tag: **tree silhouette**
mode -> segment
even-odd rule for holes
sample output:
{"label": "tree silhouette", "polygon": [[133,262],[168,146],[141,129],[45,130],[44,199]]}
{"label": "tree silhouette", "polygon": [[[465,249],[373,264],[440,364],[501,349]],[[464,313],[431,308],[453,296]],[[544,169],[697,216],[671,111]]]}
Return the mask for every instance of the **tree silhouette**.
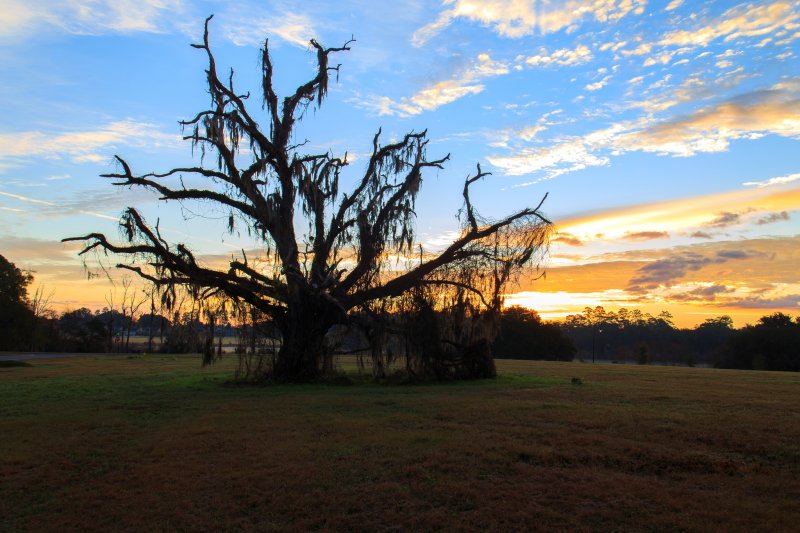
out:
{"label": "tree silhouette", "polygon": [[29,349],[30,338],[35,322],[35,317],[29,303],[27,288],[33,280],[32,274],[21,270],[15,265],[0,254],[0,350],[10,350]]}
{"label": "tree silhouette", "polygon": [[571,361],[576,352],[575,345],[557,324],[544,322],[536,311],[517,306],[512,306],[503,310],[500,315],[500,333],[493,343],[492,350],[495,356],[499,358],[522,359],[557,360]]}
{"label": "tree silhouette", "polygon": [[[209,108],[182,122],[185,138],[205,157],[214,154],[214,165],[176,168],[163,173],[134,174],[128,163],[117,155],[120,171],[106,175],[118,186],[140,187],[160,193],[162,201],[204,201],[226,210],[228,232],[241,224],[261,241],[263,254],[257,262],[243,254],[231,260],[227,269],[219,270],[201,264],[186,245],[166,242],[156,225],[149,224],[134,207],[127,208],[120,219],[125,242],[112,242],[99,232],[65,239],[86,242],[81,254],[94,250],[125,258],[118,265],[155,284],[166,307],[174,303],[177,288],[186,287],[200,300],[220,296],[248,305],[273,318],[283,340],[270,374],[277,379],[296,381],[315,379],[330,363],[324,337],[332,326],[355,319],[372,320],[372,332],[392,314],[413,309],[450,310],[450,320],[474,323],[479,315],[499,310],[505,285],[525,267],[537,267],[549,242],[551,224],[536,207],[523,209],[497,221],[482,218],[471,203],[469,187],[489,174],[480,169],[464,181],[460,236],[438,254],[427,253],[414,243],[415,201],[426,168],[441,169],[450,156],[428,159],[426,131],[409,133],[396,142],[383,143],[378,129],[363,174],[349,193],[339,190],[340,177],[349,160],[326,153],[304,153],[294,138],[294,126],[312,104],[320,106],[326,97],[330,76],[340,71],[330,63],[331,55],[351,49],[352,39],[340,47],[326,48],[315,40],[309,41],[317,60],[316,75],[280,102],[273,85],[273,68],[267,41],[261,51],[263,128],[247,105],[250,96],[234,90],[233,71],[221,80],[209,42],[209,17],[206,21],[203,43],[191,45],[208,55],[207,82],[211,100]],[[441,326],[436,342],[448,344],[447,353],[466,353],[475,341],[473,334],[444,338]],[[184,186],[183,176],[203,179],[203,187]],[[298,229],[294,211],[299,208],[308,227]],[[439,347],[421,347],[439,354]],[[443,329],[464,331],[456,326]]]}

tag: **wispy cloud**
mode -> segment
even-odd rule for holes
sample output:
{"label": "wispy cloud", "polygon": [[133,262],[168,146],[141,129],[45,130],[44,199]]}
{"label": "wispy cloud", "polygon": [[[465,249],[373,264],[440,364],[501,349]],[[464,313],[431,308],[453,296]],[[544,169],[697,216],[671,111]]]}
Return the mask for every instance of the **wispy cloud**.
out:
{"label": "wispy cloud", "polygon": [[724,211],[717,214],[714,218],[703,224],[704,227],[720,229],[740,224],[742,221],[742,216],[754,210],[752,208],[739,212]]}
{"label": "wispy cloud", "polygon": [[56,159],[66,157],[77,163],[106,161],[111,159],[112,154],[109,150],[122,145],[139,147],[155,150],[180,146],[181,138],[178,134],[166,134],[153,124],[127,120],[110,123],[92,130],[57,133],[40,131],[27,131],[8,133],[0,133],[0,162],[7,158],[23,158],[40,157]]}
{"label": "wispy cloud", "polygon": [[[488,158],[491,163],[510,175],[521,175],[545,171],[548,178],[590,166],[609,165],[609,155],[635,151],[682,157],[688,157],[696,154],[728,151],[731,141],[742,139],[756,139],[769,134],[792,138],[800,137],[800,90],[795,83],[782,83],[768,89],[750,92],[699,110],[687,115],[664,120],[646,116],[636,120],[621,122],[600,130],[561,141],[550,147],[517,147],[512,155],[496,155]],[[793,181],[793,175],[781,179]],[[761,186],[754,181],[747,184]]]}
{"label": "wispy cloud", "polygon": [[124,33],[143,32],[156,33],[165,31],[170,25],[170,16],[181,12],[183,0],[62,0],[58,2],[52,2],[45,0],[7,0],[0,12],[0,39],[8,39],[32,34],[41,28],[54,28],[66,33],[82,35],[95,35],[111,33]]}
{"label": "wispy cloud", "polygon": [[600,80],[596,82],[588,84],[583,88],[588,91],[595,91],[599,90],[603,88],[607,85],[609,80],[611,77],[610,75],[604,77]]}
{"label": "wispy cloud", "polygon": [[[661,232],[679,233],[684,232],[695,238],[712,238],[710,234],[698,228],[723,228],[735,223],[752,223],[773,213],[789,212],[800,208],[800,189],[779,192],[764,189],[760,190],[746,190],[684,198],[677,200],[636,205],[600,212],[587,216],[563,219],[559,223],[559,231],[587,242],[597,240],[597,234],[602,235],[604,240],[624,238],[635,234],[656,236]],[[750,215],[744,219],[743,214]]]}
{"label": "wispy cloud", "polygon": [[630,280],[629,291],[636,292],[645,292],[663,285],[669,285],[682,278],[690,271],[697,271],[706,266],[713,264],[721,264],[731,260],[746,259],[758,256],[753,252],[747,252],[739,250],[726,250],[717,252],[714,256],[707,256],[694,252],[678,253],[665,258],[650,262],[639,268],[635,276]]}
{"label": "wispy cloud", "polygon": [[[712,18],[705,18],[696,14],[689,18],[694,26],[688,29],[683,28],[670,31],[658,38],[647,41],[633,41],[632,46],[620,46],[619,53],[623,56],[647,56],[643,64],[644,67],[669,64],[678,55],[684,55],[698,48],[706,48],[716,41],[733,42],[743,39],[760,39],[756,46],[762,47],[768,44],[785,45],[800,37],[800,32],[786,32],[800,27],[800,8],[795,4],[782,0],[778,0],[771,3],[758,5],[743,3],[730,8],[720,15]],[[733,66],[733,62],[723,57],[718,57],[717,68],[724,69]],[[675,0],[666,7],[667,11],[681,7],[683,0]],[[779,40],[775,40],[773,36],[784,36]]]}
{"label": "wispy cloud", "polygon": [[[194,39],[202,38],[202,20],[209,13],[197,11],[192,4],[181,0],[63,0],[56,2],[45,0],[7,0],[0,12],[0,40],[8,40],[35,35],[39,32],[53,30],[75,35],[101,35],[117,33],[163,33],[176,32],[189,35]],[[276,38],[301,47],[307,47],[311,37],[318,37],[316,23],[308,14],[281,9],[268,11],[260,7],[233,3],[218,10],[218,18],[224,36],[237,46],[262,46],[265,37]]]}
{"label": "wispy cloud", "polygon": [[531,67],[550,66],[570,66],[579,65],[591,61],[594,57],[590,48],[581,44],[573,48],[562,48],[550,51],[543,47],[539,49],[538,53],[524,58],[524,64]]}
{"label": "wispy cloud", "polygon": [[756,181],[746,182],[742,184],[745,186],[751,186],[755,187],[760,188],[768,187],[776,185],[782,185],[794,182],[795,181],[800,180],[800,173],[795,173],[789,175],[771,178],[767,180],[761,181]]}
{"label": "wispy cloud", "polygon": [[[552,147],[542,148],[524,148],[516,151],[514,155],[508,156],[490,156],[486,159],[493,165],[501,169],[507,174],[512,176],[530,174],[543,170],[548,171],[543,179],[551,179],[566,173],[582,170],[588,167],[610,165],[610,159],[605,156],[596,155],[582,138],[571,141],[561,143]],[[522,184],[529,185],[539,181],[539,180]]]}
{"label": "wispy cloud", "polygon": [[[487,79],[508,74],[513,66],[513,70],[522,70],[526,68],[539,68],[573,66],[583,64],[592,60],[593,56],[591,49],[581,44],[573,48],[563,48],[550,51],[543,47],[539,49],[538,53],[530,56],[519,55],[512,61],[495,60],[487,53],[479,54],[476,60],[471,63],[469,67],[462,69],[455,77],[434,83],[422,89],[412,96],[395,99],[384,96],[372,97],[355,101],[361,106],[377,111],[379,115],[388,115],[409,116],[432,110],[466,96],[482,92],[485,88],[481,81]],[[597,87],[589,90],[596,90],[605,85],[611,76],[607,76]]]}
{"label": "wispy cloud", "polygon": [[568,0],[564,2],[553,3],[536,0],[491,0],[478,2],[474,0],[444,0],[443,5],[448,6],[436,19],[417,30],[412,37],[412,45],[421,46],[446,28],[455,20],[461,18],[487,26],[502,37],[517,38],[534,33],[546,34],[573,27],[586,18],[602,22],[614,22],[631,13],[642,14],[647,0]]}
{"label": "wispy cloud", "polygon": [[666,6],[665,10],[667,11],[671,11],[676,9],[682,5],[684,1],[685,0],[673,0]]}
{"label": "wispy cloud", "polygon": [[[60,203],[52,202],[16,194],[0,191],[0,196],[13,199],[21,202],[33,204],[39,206],[36,211],[51,216],[64,216],[78,214],[91,216],[104,219],[118,221],[120,218],[86,210],[80,208],[86,203],[84,199],[78,203],[81,207]],[[26,210],[15,208],[8,208],[7,210],[18,212],[23,212]],[[99,205],[92,201],[88,203],[95,205]]]}
{"label": "wispy cloud", "polygon": [[774,223],[779,222],[787,221],[791,219],[787,211],[783,211],[775,213],[771,213],[756,220],[756,225],[765,225]]}
{"label": "wispy cloud", "polygon": [[800,12],[796,3],[784,1],[777,1],[772,3],[759,5],[749,4],[741,4],[728,10],[716,19],[690,30],[677,30],[667,33],[659,44],[674,46],[705,46],[717,39],[722,39],[727,42],[744,37],[762,37],[776,33],[787,25],[800,20]]}
{"label": "wispy cloud", "polygon": [[293,45],[304,48],[309,46],[310,39],[319,37],[315,22],[308,14],[285,11],[268,13],[258,10],[254,13],[251,8],[245,13],[237,13],[223,18],[223,32],[230,41],[239,46],[262,46],[266,37],[272,38],[277,37]]}
{"label": "wispy cloud", "polygon": [[584,245],[583,241],[574,235],[568,232],[562,232],[560,230],[552,240],[553,243],[559,243],[577,247]]}
{"label": "wispy cloud", "polygon": [[480,81],[508,73],[510,68],[506,63],[493,60],[488,53],[481,53],[470,65],[453,78],[437,82],[421,90],[412,96],[394,100],[388,97],[372,97],[356,102],[362,106],[377,111],[379,115],[392,115],[405,116],[416,115],[426,111],[430,111],[468,95],[482,92],[485,87]]}
{"label": "wispy cloud", "polygon": [[772,89],[746,94],[698,111],[687,116],[657,123],[627,132],[614,139],[613,146],[619,149],[652,152],[662,155],[691,156],[697,153],[720,152],[728,150],[731,141],[739,139],[754,139],[770,134],[791,137],[800,136],[800,98],[796,92]]}
{"label": "wispy cloud", "polygon": [[487,132],[484,136],[490,141],[489,145],[495,147],[508,147],[511,140],[519,140],[527,142],[537,139],[540,135],[551,127],[561,122],[556,117],[564,111],[560,108],[544,113],[538,118],[533,125],[516,128],[508,128],[503,130]]}
{"label": "wispy cloud", "polygon": [[0,191],[0,196],[4,196],[10,198],[21,201],[41,205],[49,206],[56,205],[51,202],[45,201],[24,196],[10,193],[6,192]]}
{"label": "wispy cloud", "polygon": [[718,295],[733,293],[735,289],[726,285],[722,285],[711,282],[700,282],[698,283],[689,284],[690,287],[695,287],[688,290],[681,290],[673,292],[669,295],[669,299],[673,301],[684,302],[713,302],[717,300]]}
{"label": "wispy cloud", "polygon": [[562,174],[579,170],[593,166],[604,166],[610,164],[610,159],[607,155],[600,152],[610,146],[612,139],[626,129],[624,125],[616,125],[611,127],[593,132],[581,137],[576,137],[556,143],[550,146],[514,147],[512,155],[495,155],[487,157],[488,161],[508,175],[520,175],[531,174],[542,171],[546,172],[544,179],[554,178]]}
{"label": "wispy cloud", "polygon": [[659,239],[669,238],[670,236],[669,232],[663,231],[634,231],[632,232],[626,232],[622,238],[629,241],[646,241],[650,240]]}
{"label": "wispy cloud", "polygon": [[760,295],[756,296],[741,298],[735,301],[736,307],[763,309],[795,309],[800,306],[800,293],[788,294],[790,295],[780,296]]}

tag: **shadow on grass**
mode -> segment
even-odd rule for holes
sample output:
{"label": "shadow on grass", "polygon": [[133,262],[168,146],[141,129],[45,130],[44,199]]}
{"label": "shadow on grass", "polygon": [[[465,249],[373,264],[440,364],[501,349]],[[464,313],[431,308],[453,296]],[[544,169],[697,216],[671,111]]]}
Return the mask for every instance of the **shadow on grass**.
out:
{"label": "shadow on grass", "polygon": [[9,360],[0,361],[0,368],[23,367],[32,367],[33,365],[24,361]]}

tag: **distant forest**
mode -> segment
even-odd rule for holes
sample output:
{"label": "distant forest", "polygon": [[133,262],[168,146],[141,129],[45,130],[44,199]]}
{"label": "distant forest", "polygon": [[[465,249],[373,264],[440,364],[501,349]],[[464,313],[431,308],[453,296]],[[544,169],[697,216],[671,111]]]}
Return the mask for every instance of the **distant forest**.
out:
{"label": "distant forest", "polygon": [[[694,328],[676,328],[668,311],[655,316],[634,309],[621,309],[615,313],[602,307],[586,308],[582,313],[568,316],[562,321],[543,321],[535,311],[520,307],[509,307],[500,314],[500,331],[491,348],[496,358],[501,358],[676,365],[762,370],[800,371],[800,318],[778,313],[764,316],[755,324],[736,329],[729,315],[710,318]],[[243,353],[266,349],[276,342],[277,332],[267,320],[255,318],[248,325],[233,325],[226,316],[205,317],[191,310],[166,317],[154,312],[138,313],[138,306],[123,301],[117,309],[92,310],[83,308],[58,314],[49,309],[39,290],[29,298],[27,288],[34,278],[0,256],[0,351],[113,352],[144,352],[191,353],[208,351],[210,342],[222,353],[222,338],[235,339],[225,345]],[[356,336],[336,333],[344,339],[344,351],[356,351]]]}

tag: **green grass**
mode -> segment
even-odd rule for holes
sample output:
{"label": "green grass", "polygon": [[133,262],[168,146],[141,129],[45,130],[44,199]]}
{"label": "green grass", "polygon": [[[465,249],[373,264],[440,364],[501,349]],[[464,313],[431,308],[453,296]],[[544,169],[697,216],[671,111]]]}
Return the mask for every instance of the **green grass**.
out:
{"label": "green grass", "polygon": [[242,386],[229,384],[236,361],[232,358],[202,369],[197,358],[97,356],[83,358],[31,361],[32,367],[0,368],[0,531],[78,530],[115,531],[414,530],[790,530],[800,523],[800,435],[800,374],[567,363],[498,361],[500,376],[494,380],[444,384],[384,385],[356,379],[353,385]]}

